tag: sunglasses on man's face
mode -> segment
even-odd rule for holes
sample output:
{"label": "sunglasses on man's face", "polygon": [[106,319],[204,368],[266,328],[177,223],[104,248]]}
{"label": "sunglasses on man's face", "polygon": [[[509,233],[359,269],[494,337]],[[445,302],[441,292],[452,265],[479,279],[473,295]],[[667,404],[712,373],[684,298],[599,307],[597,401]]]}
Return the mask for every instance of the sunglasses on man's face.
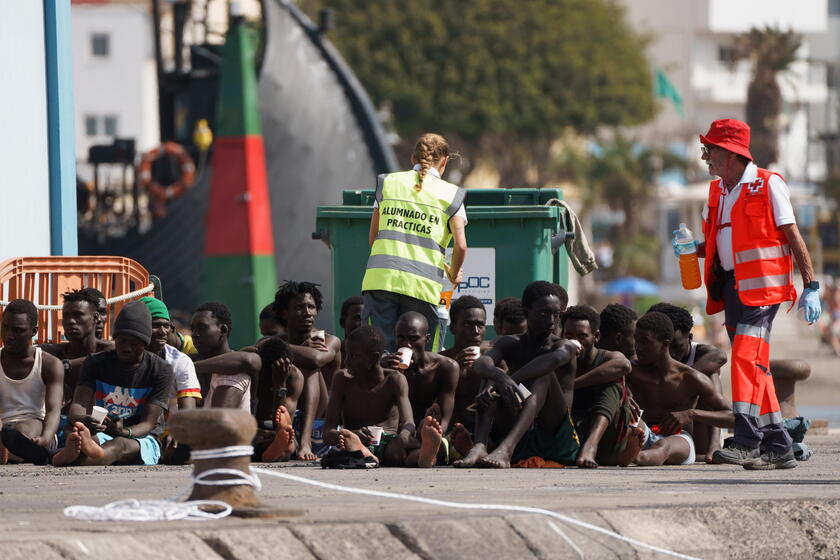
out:
{"label": "sunglasses on man's face", "polygon": [[701,145],[701,151],[702,157],[710,157],[711,154],[714,149],[723,149],[717,146],[711,146]]}

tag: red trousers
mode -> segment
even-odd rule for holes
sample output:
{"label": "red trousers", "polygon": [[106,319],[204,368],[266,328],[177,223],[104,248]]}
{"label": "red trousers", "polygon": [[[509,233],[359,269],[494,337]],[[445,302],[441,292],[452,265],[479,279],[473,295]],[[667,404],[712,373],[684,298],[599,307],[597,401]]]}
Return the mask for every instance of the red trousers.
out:
{"label": "red trousers", "polygon": [[729,278],[724,290],[726,328],[732,343],[731,372],[733,409],[735,417],[735,443],[750,448],[759,448],[763,451],[785,452],[791,448],[792,440],[785,429],[769,365],[771,324],[780,304],[756,307],[744,305],[739,299],[734,283],[734,278]]}

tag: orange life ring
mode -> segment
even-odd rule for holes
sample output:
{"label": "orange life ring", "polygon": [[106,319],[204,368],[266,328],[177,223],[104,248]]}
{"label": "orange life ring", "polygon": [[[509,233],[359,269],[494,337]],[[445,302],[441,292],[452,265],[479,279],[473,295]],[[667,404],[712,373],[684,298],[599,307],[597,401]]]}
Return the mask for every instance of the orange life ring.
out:
{"label": "orange life ring", "polygon": [[[140,183],[156,201],[163,202],[181,197],[193,184],[195,177],[195,166],[191,157],[184,147],[174,142],[164,142],[161,146],[151,149],[142,156],[138,169]],[[152,165],[162,154],[176,157],[179,163],[181,172],[177,181],[170,185],[163,186],[152,178]]]}

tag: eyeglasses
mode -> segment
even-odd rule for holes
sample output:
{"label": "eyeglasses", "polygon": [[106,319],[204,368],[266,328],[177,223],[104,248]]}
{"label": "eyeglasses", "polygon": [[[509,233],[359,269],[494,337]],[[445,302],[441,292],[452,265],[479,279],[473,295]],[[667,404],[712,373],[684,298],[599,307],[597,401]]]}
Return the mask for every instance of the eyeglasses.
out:
{"label": "eyeglasses", "polygon": [[711,154],[712,150],[717,149],[723,149],[717,146],[712,146],[710,147],[705,145],[701,145],[701,153],[702,157],[709,157]]}

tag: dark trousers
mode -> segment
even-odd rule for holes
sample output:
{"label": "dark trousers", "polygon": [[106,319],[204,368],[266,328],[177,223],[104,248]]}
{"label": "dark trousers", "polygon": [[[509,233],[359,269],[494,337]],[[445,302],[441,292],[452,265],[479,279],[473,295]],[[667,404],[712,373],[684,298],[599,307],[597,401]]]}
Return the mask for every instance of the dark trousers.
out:
{"label": "dark trousers", "polygon": [[780,304],[764,306],[746,306],[740,300],[735,285],[734,275],[729,274],[724,287],[725,324],[732,346],[731,370],[733,411],[735,416],[734,441],[741,446],[782,453],[791,449],[792,441],[785,429],[769,365],[771,326]]}
{"label": "dark trousers", "polygon": [[386,349],[391,352],[396,350],[395,326],[400,316],[406,312],[413,311],[420,313],[427,319],[430,337],[425,349],[435,352],[440,351],[442,344],[442,339],[445,334],[440,332],[438,315],[435,306],[427,302],[401,294],[378,290],[372,290],[363,292],[363,300],[362,323],[376,327],[384,332],[386,340]]}

